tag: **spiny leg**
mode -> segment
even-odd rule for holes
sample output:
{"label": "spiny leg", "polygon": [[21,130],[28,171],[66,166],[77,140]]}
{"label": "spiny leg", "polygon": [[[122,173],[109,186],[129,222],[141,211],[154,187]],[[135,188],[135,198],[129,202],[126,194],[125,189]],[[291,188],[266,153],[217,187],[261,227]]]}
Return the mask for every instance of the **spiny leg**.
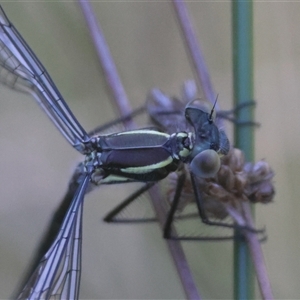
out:
{"label": "spiny leg", "polygon": [[184,184],[186,180],[186,176],[185,173],[182,173],[178,178],[176,186],[176,190],[174,196],[171,207],[168,214],[164,228],[163,237],[168,239],[172,239],[176,238],[171,235],[172,230],[172,224],[174,220],[174,216],[177,209],[181,194]]}

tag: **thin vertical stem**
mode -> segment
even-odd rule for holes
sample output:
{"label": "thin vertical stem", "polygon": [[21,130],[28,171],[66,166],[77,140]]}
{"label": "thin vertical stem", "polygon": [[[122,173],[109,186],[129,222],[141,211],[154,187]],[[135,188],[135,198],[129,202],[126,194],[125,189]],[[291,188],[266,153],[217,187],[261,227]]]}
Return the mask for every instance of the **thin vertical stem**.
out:
{"label": "thin vertical stem", "polygon": [[[234,88],[234,97],[235,105],[240,105],[246,102],[253,100],[253,42],[252,19],[253,8],[252,1],[237,0],[232,2],[232,22],[233,44],[233,66]],[[254,279],[253,268],[251,262],[249,250],[245,239],[238,231],[236,233],[237,238],[234,245],[234,268],[235,272],[234,281],[234,295],[235,299],[254,299]],[[243,150],[247,161],[252,161],[254,157],[254,129],[250,126],[236,126],[234,131],[235,141],[235,146]],[[236,117],[238,121],[248,120],[247,121],[253,120],[253,108],[249,106],[246,108],[238,111]]]}
{"label": "thin vertical stem", "polygon": [[196,77],[196,82],[198,86],[199,91],[203,93],[205,98],[212,103],[214,103],[216,97],[215,96],[209,74],[200,46],[198,42],[194,28],[189,15],[187,7],[184,1],[180,0],[173,0],[173,3],[177,16],[185,41],[186,47],[189,55],[187,56],[191,59],[191,64],[194,69]]}
{"label": "thin vertical stem", "polygon": [[[121,116],[125,116],[131,113],[132,109],[120,77],[117,71],[116,66],[110,52],[109,47],[105,40],[104,35],[95,15],[93,10],[89,2],[85,0],[78,0],[86,21],[96,51],[105,76],[107,85],[108,85],[113,96],[114,102]],[[134,127],[130,120],[126,120],[124,124],[128,127]]]}
{"label": "thin vertical stem", "polygon": [[[274,299],[270,282],[267,273],[267,271],[261,247],[256,234],[251,232],[245,232],[245,235],[253,261],[255,271],[258,283],[259,288],[263,299],[271,300]],[[247,203],[243,203],[243,209],[245,216],[248,225],[254,228],[254,224],[253,221],[250,207]]]}

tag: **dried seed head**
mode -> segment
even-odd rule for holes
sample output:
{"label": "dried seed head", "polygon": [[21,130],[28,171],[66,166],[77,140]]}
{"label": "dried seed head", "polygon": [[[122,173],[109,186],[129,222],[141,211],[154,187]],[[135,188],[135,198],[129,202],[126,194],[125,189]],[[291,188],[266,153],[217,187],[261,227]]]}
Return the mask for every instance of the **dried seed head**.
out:
{"label": "dried seed head", "polygon": [[271,168],[268,163],[263,160],[255,164],[247,163],[244,168],[248,175],[248,184],[245,190],[245,193],[251,202],[256,203],[268,203],[272,201],[275,194],[275,190],[272,181],[274,174],[273,170]]}
{"label": "dried seed head", "polygon": [[[273,200],[275,192],[272,180],[274,173],[267,162],[263,161],[260,161],[255,164],[249,163],[245,163],[244,153],[240,149],[232,148],[228,154],[222,158],[222,164],[220,170],[214,179],[214,183],[226,191],[230,195],[225,200],[233,205],[235,201],[248,200],[255,203],[267,203]],[[220,198],[221,202],[222,198]]]}
{"label": "dried seed head", "polygon": [[[220,201],[219,197],[223,197],[222,198],[224,202],[227,196],[228,197],[227,193],[219,189],[218,185],[212,186],[206,184],[207,189],[211,188],[211,190],[214,194],[214,196],[210,196],[203,192],[203,205],[205,210],[208,217],[214,217],[212,218],[222,219],[226,218],[228,214],[224,205],[220,205]],[[189,177],[187,177],[186,181],[183,187],[181,194],[181,199],[178,204],[177,211],[181,212],[191,203],[195,203],[195,194],[193,190],[191,181]],[[172,203],[174,197],[177,184],[177,181],[179,177],[179,173],[171,173],[168,177],[169,181],[167,195],[167,199],[169,203]]]}
{"label": "dried seed head", "polygon": [[213,197],[206,196],[204,200],[204,205],[207,216],[211,218],[216,218],[221,220],[226,218],[228,215],[227,211],[224,205],[220,205],[220,201],[217,198]]}
{"label": "dried seed head", "polygon": [[[250,201],[254,203],[269,203],[273,198],[275,194],[274,187],[272,181],[274,174],[268,163],[262,160],[256,163],[245,163],[244,155],[242,151],[238,149],[231,149],[227,156],[221,157],[221,166],[219,171],[213,178],[196,178],[199,183],[199,187],[206,212],[212,217],[220,219],[224,219],[227,215],[225,204],[231,205],[236,208],[240,206],[241,201]],[[187,204],[195,201],[195,197],[191,182],[188,177],[183,189],[181,197],[184,201],[179,202],[179,209],[183,210]],[[178,175],[173,173],[169,178],[172,182],[169,192],[169,201],[171,202],[174,196]]]}
{"label": "dried seed head", "polygon": [[239,149],[235,148],[231,148],[229,154],[223,157],[222,158],[222,165],[226,165],[234,172],[239,172],[243,171],[243,169],[245,162],[245,158],[243,152]]}
{"label": "dried seed head", "polygon": [[[238,149],[231,149],[228,154],[221,159],[222,164],[220,170],[213,179],[209,179],[201,182],[201,188],[204,189],[208,196],[218,197],[219,201],[224,203],[228,203],[236,207],[238,202],[242,200],[242,201],[247,199],[244,196],[244,191],[247,184],[247,174],[243,170],[244,163],[245,161],[243,153]],[[210,188],[212,183],[214,184],[214,189]],[[216,194],[216,190],[218,190],[219,195]]]}

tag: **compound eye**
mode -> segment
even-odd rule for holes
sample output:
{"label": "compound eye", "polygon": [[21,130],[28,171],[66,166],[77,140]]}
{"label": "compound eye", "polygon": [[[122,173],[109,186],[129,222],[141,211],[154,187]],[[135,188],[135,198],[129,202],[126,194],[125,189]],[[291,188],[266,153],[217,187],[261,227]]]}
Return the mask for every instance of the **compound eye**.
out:
{"label": "compound eye", "polygon": [[216,151],[209,149],[201,152],[194,157],[190,164],[190,168],[193,173],[194,174],[199,177],[205,178],[209,178],[215,176],[218,171],[219,171],[221,163],[220,158]]}

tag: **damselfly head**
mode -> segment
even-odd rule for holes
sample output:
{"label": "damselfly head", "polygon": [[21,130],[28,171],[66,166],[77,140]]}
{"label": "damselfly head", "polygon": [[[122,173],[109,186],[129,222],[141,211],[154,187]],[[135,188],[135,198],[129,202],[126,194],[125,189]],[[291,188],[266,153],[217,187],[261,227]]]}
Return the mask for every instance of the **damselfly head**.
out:
{"label": "damselfly head", "polygon": [[187,103],[187,104],[185,107],[185,108],[186,115],[189,109],[195,109],[200,110],[204,113],[206,114],[207,119],[209,119],[212,121],[214,121],[216,117],[216,113],[214,109],[216,103],[216,101],[212,107],[212,104],[208,101],[204,100],[204,99],[197,98],[193,100]]}
{"label": "damselfly head", "polygon": [[185,116],[188,122],[193,126],[195,131],[194,136],[195,137],[193,150],[191,154],[192,159],[198,154],[203,151],[209,149],[216,151],[218,151],[220,147],[220,142],[219,129],[212,120],[213,110],[208,106],[206,101],[201,100],[200,104],[198,99],[189,103],[188,103],[185,109]]}
{"label": "damselfly head", "polygon": [[194,147],[191,156],[192,159],[198,154],[203,151],[209,149],[213,150],[222,155],[226,155],[229,150],[229,142],[226,135],[224,131],[220,130],[219,129],[214,122],[216,113],[215,112],[215,108],[217,101],[218,97],[217,97],[213,106],[209,102],[202,99],[196,99],[188,103],[185,108],[185,116],[188,122],[194,127],[195,132],[195,136]]}

